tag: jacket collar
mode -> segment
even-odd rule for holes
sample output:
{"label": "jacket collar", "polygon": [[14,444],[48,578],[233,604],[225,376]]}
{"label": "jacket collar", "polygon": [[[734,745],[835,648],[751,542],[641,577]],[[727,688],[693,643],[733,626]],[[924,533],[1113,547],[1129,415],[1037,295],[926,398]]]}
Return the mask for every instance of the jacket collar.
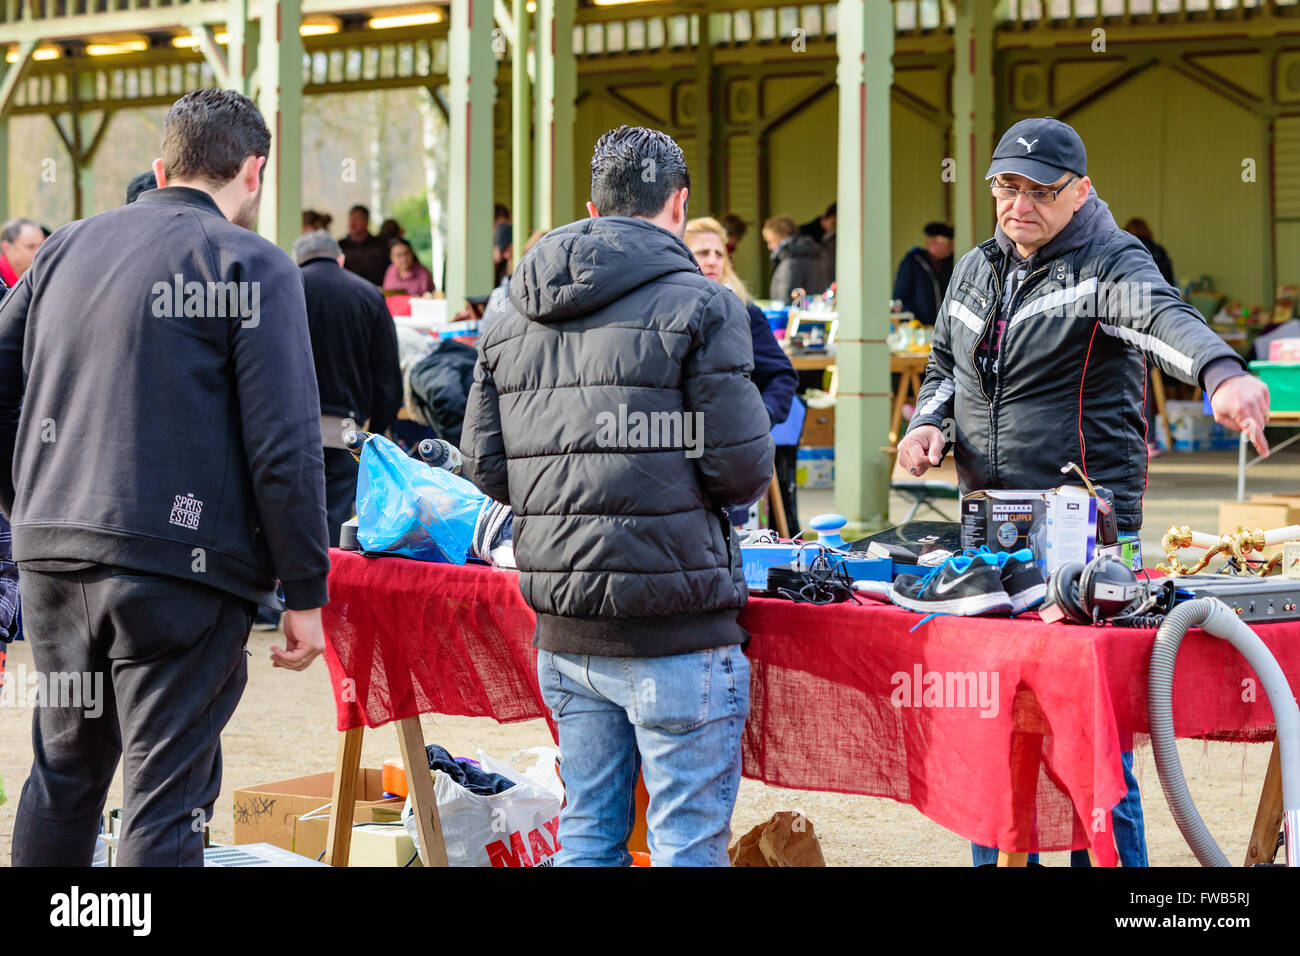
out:
{"label": "jacket collar", "polygon": [[211,196],[202,190],[180,186],[171,186],[149,190],[143,193],[136,199],[137,203],[184,205],[216,214],[224,219],[224,215]]}

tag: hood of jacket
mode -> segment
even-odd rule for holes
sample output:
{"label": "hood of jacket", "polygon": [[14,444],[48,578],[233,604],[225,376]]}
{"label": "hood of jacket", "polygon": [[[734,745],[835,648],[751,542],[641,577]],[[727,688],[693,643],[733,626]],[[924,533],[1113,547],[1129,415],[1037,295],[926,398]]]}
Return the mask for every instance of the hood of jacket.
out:
{"label": "hood of jacket", "polygon": [[1031,270],[1039,263],[1060,257],[1086,245],[1099,236],[1113,231],[1117,226],[1109,210],[1108,204],[1101,200],[1094,187],[1090,187],[1088,197],[1063,230],[1024,260],[1019,256],[1014,243],[999,224],[995,227],[995,238],[1002,252],[1017,261],[1025,261]]}
{"label": "hood of jacket", "polygon": [[773,261],[779,261],[785,259],[819,259],[824,253],[823,248],[817,241],[804,234],[796,234],[778,246],[771,256]]}
{"label": "hood of jacket", "polygon": [[510,280],[510,301],[521,314],[536,322],[561,321],[588,314],[624,297],[628,292],[675,272],[699,272],[698,265],[683,240],[645,219],[610,216],[584,219],[558,228],[544,236],[520,262]]}

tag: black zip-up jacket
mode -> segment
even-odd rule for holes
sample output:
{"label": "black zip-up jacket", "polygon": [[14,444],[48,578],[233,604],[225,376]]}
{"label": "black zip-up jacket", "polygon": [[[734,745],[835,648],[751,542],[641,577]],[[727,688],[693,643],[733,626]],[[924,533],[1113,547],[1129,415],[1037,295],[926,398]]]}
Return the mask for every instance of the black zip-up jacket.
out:
{"label": "black zip-up jacket", "polygon": [[276,608],[275,579],[281,578],[288,608],[307,609],[327,603],[328,544],[318,398],[300,270],[282,249],[226,219],[208,194],[180,186],[147,191],[136,202],[62,227],[43,243],[31,267],[0,305],[0,506],[12,522],[15,561],[87,561],[192,580]]}
{"label": "black zip-up jacket", "polygon": [[[1120,229],[1094,190],[1063,231],[1028,259],[1025,277],[1004,310],[1002,299],[1007,254],[995,236],[964,255],[955,270],[934,329],[932,352],[909,431],[926,424],[942,428],[955,456],[961,493],[982,489],[1045,489],[1071,482],[1059,469],[1072,460],[1095,482],[1114,491],[1119,527],[1140,529],[1147,468],[1144,355],[1166,374],[1210,390],[1224,378],[1245,373],[1243,361],[1163,279],[1140,240]],[[983,381],[976,359],[983,340],[998,335],[994,323],[1002,323],[992,388]]]}
{"label": "black zip-up jacket", "polygon": [[523,598],[537,613],[536,645],[552,652],[637,657],[679,654],[745,641],[736,613],[748,601],[740,550],[725,508],[755,501],[770,484],[774,451],[768,414],[750,376],[753,366],[750,326],[740,298],[702,274],[684,241],[645,219],[602,216],[573,223],[548,233],[521,261],[512,276],[510,299],[486,321],[462,435],[463,472],[487,494],[514,507],[514,546]]}
{"label": "black zip-up jacket", "polygon": [[322,413],[350,418],[359,423],[368,421],[371,432],[385,433],[396,418],[403,396],[395,325],[381,290],[356,274],[339,267],[335,258],[321,257],[301,264],[312,350]]}

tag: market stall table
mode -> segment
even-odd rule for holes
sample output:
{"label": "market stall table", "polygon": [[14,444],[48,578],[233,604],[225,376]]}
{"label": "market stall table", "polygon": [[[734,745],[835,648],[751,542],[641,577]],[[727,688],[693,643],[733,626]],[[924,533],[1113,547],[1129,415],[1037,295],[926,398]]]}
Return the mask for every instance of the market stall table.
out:
{"label": "market stall table", "polygon": [[[927,621],[891,605],[812,605],[753,598],[740,617],[751,636],[751,712],[743,740],[743,774],[776,786],[878,796],[909,803],[937,824],[976,842],[999,847],[1019,862],[1028,851],[1091,848],[1101,863],[1115,862],[1108,812],[1126,792],[1120,756],[1147,727],[1147,667],[1155,631],[1047,625],[1028,616],[1017,619],[936,617]],[[410,772],[423,764],[419,713],[489,716],[503,723],[550,717],[537,687],[533,615],[521,599],[516,574],[479,565],[456,566],[332,551],[331,601],[325,608],[326,651],[341,738],[327,854],[335,865],[346,865],[352,802],[363,729],[396,721],[416,812],[436,859],[441,845],[429,773]],[[1230,645],[1195,631],[1183,641],[1173,695],[1177,734],[1249,741],[1271,740],[1275,724],[1266,696],[1243,701],[1242,680],[1254,675]],[[1300,682],[1300,623],[1257,627],[1295,687]]]}

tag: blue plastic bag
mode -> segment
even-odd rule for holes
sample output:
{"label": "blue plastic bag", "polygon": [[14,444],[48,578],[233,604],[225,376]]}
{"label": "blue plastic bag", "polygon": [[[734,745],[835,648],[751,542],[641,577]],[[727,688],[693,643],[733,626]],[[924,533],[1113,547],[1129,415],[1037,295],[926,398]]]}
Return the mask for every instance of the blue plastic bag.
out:
{"label": "blue plastic bag", "polygon": [[407,456],[391,441],[376,435],[367,440],[362,450],[357,488],[358,542],[364,551],[399,554],[416,559],[458,564],[466,563],[477,519],[487,499],[471,482]]}

